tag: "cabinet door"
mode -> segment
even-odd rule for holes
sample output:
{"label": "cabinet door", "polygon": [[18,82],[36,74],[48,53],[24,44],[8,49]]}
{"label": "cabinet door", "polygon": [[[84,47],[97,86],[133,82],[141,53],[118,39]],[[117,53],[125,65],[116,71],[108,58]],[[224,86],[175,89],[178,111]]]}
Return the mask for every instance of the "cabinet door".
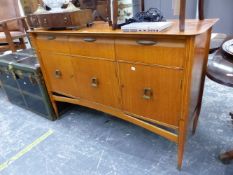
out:
{"label": "cabinet door", "polygon": [[129,113],[144,117],[155,121],[165,123],[170,125],[177,126],[180,114],[181,104],[180,106],[181,98],[181,79],[182,71],[171,69],[156,67],[140,65],[135,65],[124,63],[119,63],[120,75],[120,79],[122,90],[123,106],[123,110]]}
{"label": "cabinet door", "polygon": [[113,107],[118,107],[119,105],[119,84],[116,75],[115,63],[111,61],[102,60],[88,59],[79,57],[75,57],[73,60],[74,62],[75,74],[77,82],[77,87],[78,97],[94,102]]}
{"label": "cabinet door", "polygon": [[76,94],[76,86],[74,74],[72,65],[71,61],[72,57],[57,54],[53,54],[46,52],[42,52],[41,55],[43,63],[43,65],[45,69],[47,78],[49,79],[49,83],[53,92],[56,92],[65,95],[71,96],[75,96]]}

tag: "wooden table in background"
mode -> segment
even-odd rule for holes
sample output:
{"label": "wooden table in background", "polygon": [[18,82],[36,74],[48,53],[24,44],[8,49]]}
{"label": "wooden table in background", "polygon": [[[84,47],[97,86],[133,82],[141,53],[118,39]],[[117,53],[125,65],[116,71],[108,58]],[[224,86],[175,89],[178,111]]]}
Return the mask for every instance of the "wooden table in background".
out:
{"label": "wooden table in background", "polygon": [[[233,56],[226,53],[220,48],[221,49],[218,49],[216,53],[215,52],[213,58],[209,60],[207,72],[207,76],[212,80],[223,85],[230,86],[228,87],[233,87]],[[229,163],[233,158],[233,150],[221,154],[219,157],[220,159],[223,163]],[[230,114],[233,120],[233,113],[230,113]]]}

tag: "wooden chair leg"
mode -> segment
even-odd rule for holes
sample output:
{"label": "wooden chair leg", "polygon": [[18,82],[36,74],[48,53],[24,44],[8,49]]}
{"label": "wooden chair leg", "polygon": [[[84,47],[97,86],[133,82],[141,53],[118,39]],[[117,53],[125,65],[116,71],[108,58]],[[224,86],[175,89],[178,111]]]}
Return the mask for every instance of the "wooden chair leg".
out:
{"label": "wooden chair leg", "polygon": [[[141,0],[141,11],[145,11],[145,4],[144,0]],[[161,9],[160,8],[160,10],[161,10]]]}
{"label": "wooden chair leg", "polygon": [[26,49],[26,45],[24,39],[25,38],[19,38],[20,44],[20,48],[22,49]]}
{"label": "wooden chair leg", "polygon": [[204,0],[199,0],[198,9],[199,16],[199,20],[203,20],[204,18]]}
{"label": "wooden chair leg", "polygon": [[9,29],[8,31],[8,27],[6,23],[4,23],[2,24],[3,32],[4,32],[6,37],[6,41],[7,41],[12,52],[16,52],[16,48],[12,38]]}
{"label": "wooden chair leg", "polygon": [[185,30],[185,16],[186,10],[185,12],[186,8],[186,0],[180,0],[180,7],[179,22],[179,28],[180,32],[184,32]]}

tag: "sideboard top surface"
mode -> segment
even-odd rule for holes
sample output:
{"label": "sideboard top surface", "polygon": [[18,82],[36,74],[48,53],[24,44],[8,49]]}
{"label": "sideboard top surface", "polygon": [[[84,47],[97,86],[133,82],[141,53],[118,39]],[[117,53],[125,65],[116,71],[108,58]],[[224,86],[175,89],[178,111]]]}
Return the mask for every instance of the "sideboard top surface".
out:
{"label": "sideboard top surface", "polygon": [[177,20],[169,20],[173,22],[173,25],[167,29],[161,32],[124,32],[119,29],[115,30],[112,30],[111,26],[107,25],[109,24],[105,22],[95,22],[92,27],[80,29],[78,30],[55,30],[37,29],[31,30],[28,32],[33,33],[43,33],[64,34],[85,34],[106,35],[166,35],[173,35],[186,36],[197,35],[205,32],[215,24],[218,20],[219,19],[209,19],[201,20],[191,19],[187,19],[185,22],[185,31],[180,33],[179,28],[179,21]]}

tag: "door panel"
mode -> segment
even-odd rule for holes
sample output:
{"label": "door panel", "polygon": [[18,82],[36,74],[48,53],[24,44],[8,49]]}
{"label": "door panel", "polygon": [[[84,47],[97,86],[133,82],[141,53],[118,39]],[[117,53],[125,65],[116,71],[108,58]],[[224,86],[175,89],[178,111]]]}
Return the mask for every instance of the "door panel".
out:
{"label": "door panel", "polygon": [[75,74],[77,82],[77,87],[78,97],[91,101],[103,104],[104,105],[115,107],[119,107],[119,86],[115,70],[115,63],[111,61],[102,60],[88,59],[80,57],[76,57],[72,60],[74,61]]}
{"label": "door panel", "polygon": [[174,126],[178,126],[178,121],[180,113],[181,89],[181,79],[182,71],[178,71],[173,69],[169,69],[149,66],[126,64],[128,63],[119,63],[120,75],[120,79],[122,90],[123,106],[123,110],[129,113],[141,116],[160,122],[166,123]]}
{"label": "door panel", "polygon": [[72,96],[76,96],[76,90],[77,92],[74,74],[71,61],[72,57],[57,54],[53,54],[46,52],[42,52],[41,55],[44,67],[45,67],[46,75],[48,77],[52,92],[56,92],[65,95]]}

